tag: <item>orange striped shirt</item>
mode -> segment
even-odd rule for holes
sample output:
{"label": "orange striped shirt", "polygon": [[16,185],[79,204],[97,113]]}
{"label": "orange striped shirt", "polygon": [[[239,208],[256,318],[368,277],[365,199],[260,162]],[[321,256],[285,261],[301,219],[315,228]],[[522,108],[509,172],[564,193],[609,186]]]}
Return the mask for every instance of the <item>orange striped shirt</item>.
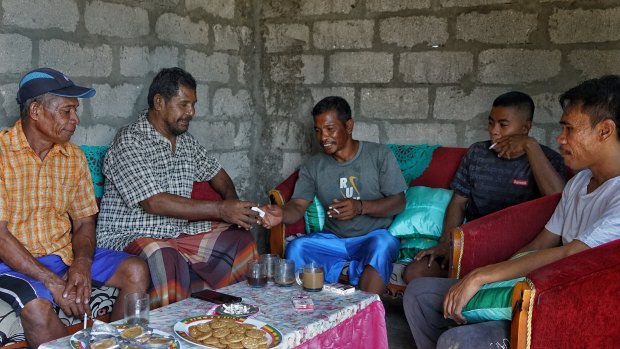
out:
{"label": "orange striped shirt", "polygon": [[0,131],[0,221],[6,221],[10,232],[35,257],[53,254],[60,256],[65,264],[70,265],[73,260],[73,252],[71,243],[72,231],[71,219],[83,218],[98,213],[98,208],[95,199],[93,185],[85,156],[80,148],[72,144],[55,144],[42,161],[30,146],[24,134],[21,121],[18,119],[14,127]]}

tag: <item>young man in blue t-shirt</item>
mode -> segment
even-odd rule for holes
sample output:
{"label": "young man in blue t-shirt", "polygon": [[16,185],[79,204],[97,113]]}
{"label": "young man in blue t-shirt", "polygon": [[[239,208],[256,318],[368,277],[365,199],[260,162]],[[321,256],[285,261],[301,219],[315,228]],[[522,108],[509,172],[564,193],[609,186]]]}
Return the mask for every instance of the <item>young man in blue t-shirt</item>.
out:
{"label": "young man in blue t-shirt", "polygon": [[467,151],[451,184],[451,188],[454,192],[445,214],[441,238],[436,246],[419,252],[403,273],[403,278],[406,283],[416,278],[426,276],[447,277],[447,267],[450,239],[452,229],[462,224],[466,218],[469,221],[500,210],[541,196],[559,192],[564,188],[565,168],[561,155],[540,143],[528,134],[532,126],[534,104],[530,96],[521,92],[513,91],[501,95],[494,100],[488,119],[488,129],[490,140],[473,144]]}

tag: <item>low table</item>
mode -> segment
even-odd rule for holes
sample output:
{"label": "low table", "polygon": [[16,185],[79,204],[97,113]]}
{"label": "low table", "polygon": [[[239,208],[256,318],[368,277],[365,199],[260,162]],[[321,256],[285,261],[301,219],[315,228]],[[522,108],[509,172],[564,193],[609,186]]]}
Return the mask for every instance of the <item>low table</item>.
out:
{"label": "low table", "polygon": [[[304,292],[299,286],[281,287],[270,284],[263,288],[250,288],[245,281],[222,288],[218,291],[242,297],[243,302],[259,306],[260,311],[254,318],[278,329],[284,336],[280,348],[388,348],[384,306],[377,295],[358,291],[349,295],[339,295],[327,291],[315,292]],[[150,311],[150,326],[167,333],[174,333],[173,327],[176,322],[191,316],[205,315],[214,307],[213,303],[192,298],[188,299]],[[314,300],[315,308],[314,312],[297,312],[293,307],[291,298],[300,294],[308,295]],[[69,336],[43,344],[42,349],[70,348]],[[180,338],[175,334],[182,348],[201,348]]]}

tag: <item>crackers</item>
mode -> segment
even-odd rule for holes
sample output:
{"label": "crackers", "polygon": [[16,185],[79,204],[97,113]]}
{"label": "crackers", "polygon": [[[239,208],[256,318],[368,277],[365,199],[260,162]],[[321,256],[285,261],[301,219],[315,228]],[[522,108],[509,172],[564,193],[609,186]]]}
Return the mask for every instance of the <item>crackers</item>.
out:
{"label": "crackers", "polygon": [[268,344],[267,333],[253,325],[245,323],[241,324],[229,319],[216,319],[209,322],[201,323],[197,325],[190,326],[188,332],[189,338],[188,339],[196,343],[216,348],[239,349],[268,349]]}

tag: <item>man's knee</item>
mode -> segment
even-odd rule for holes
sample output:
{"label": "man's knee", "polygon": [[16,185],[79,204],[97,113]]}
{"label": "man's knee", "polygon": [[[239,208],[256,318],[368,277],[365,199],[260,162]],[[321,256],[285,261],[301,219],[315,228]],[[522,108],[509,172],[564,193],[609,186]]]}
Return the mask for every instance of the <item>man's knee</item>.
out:
{"label": "man's knee", "polygon": [[113,276],[120,276],[121,283],[122,283],[121,287],[128,284],[134,285],[146,289],[148,286],[150,281],[149,274],[149,269],[146,262],[142,259],[136,256],[132,256],[127,258],[122,262]]}
{"label": "man's knee", "polygon": [[26,328],[37,328],[40,326],[45,326],[49,321],[55,317],[57,318],[58,316],[52,304],[47,300],[43,298],[37,298],[26,303],[20,314],[20,318],[25,329]]}
{"label": "man's knee", "polygon": [[433,262],[429,268],[428,263],[428,256],[419,261],[415,261],[408,264],[404,270],[402,275],[403,281],[407,284],[413,280],[423,277],[447,277],[447,271],[441,269],[440,265],[436,262]]}

